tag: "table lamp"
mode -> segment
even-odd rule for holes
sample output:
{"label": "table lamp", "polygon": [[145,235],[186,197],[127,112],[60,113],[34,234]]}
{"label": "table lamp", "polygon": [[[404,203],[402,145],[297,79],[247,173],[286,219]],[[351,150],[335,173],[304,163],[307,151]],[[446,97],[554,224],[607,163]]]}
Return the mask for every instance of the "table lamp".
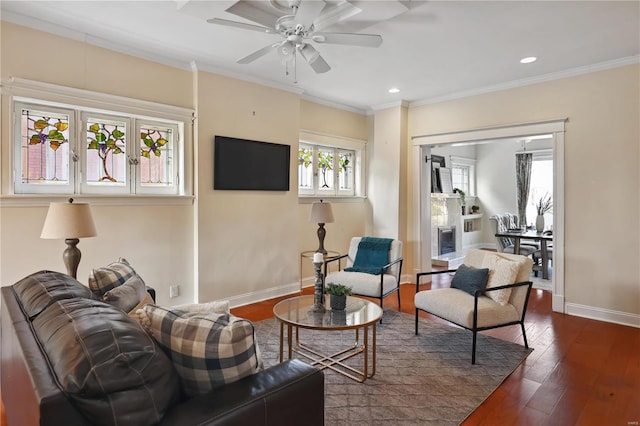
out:
{"label": "table lamp", "polygon": [[97,235],[89,204],[85,203],[74,203],[71,197],[68,201],[63,203],[59,202],[51,203],[47,213],[40,238],[45,239],[64,239],[67,246],[63,253],[63,260],[67,269],[67,274],[77,279],[77,271],[81,256],[80,250],[76,247],[79,242],[79,238],[93,237]]}
{"label": "table lamp", "polygon": [[324,239],[327,231],[324,228],[325,223],[330,223],[334,222],[334,217],[332,212],[331,203],[325,203],[321,200],[318,202],[313,202],[309,220],[311,222],[318,223],[319,227],[317,231],[317,234],[319,242],[319,246],[315,253],[327,254],[327,252],[324,248]]}

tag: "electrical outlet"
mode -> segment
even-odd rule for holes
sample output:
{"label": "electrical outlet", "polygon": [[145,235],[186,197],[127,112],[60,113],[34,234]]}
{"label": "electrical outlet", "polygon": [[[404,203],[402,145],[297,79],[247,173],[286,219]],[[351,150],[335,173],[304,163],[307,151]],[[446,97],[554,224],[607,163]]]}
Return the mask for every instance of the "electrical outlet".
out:
{"label": "electrical outlet", "polygon": [[170,298],[174,298],[179,296],[179,285],[174,285],[170,286]]}

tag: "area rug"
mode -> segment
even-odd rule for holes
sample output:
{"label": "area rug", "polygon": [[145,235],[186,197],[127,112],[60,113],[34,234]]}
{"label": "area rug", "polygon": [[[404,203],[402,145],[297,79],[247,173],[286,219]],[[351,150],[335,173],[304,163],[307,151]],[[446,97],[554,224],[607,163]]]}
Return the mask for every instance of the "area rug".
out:
{"label": "area rug", "polygon": [[[384,311],[383,322],[377,327],[377,366],[375,376],[363,383],[358,383],[329,369],[325,369],[325,425],[458,425],[478,407],[532,351],[523,346],[478,334],[476,365],[471,364],[472,333],[466,330],[420,318],[419,335],[414,334],[414,316],[391,310]],[[279,322],[273,318],[256,323],[257,338],[265,367],[279,363]],[[327,351],[354,343],[354,331],[321,331],[301,330],[301,340]],[[348,362],[358,369],[362,369],[362,358],[356,357]]]}

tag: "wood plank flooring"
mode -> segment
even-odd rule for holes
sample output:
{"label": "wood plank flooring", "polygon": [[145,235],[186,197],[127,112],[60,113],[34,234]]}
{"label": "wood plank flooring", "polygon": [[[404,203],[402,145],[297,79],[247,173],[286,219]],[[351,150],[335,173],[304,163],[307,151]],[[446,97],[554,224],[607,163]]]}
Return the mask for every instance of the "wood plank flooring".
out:
{"label": "wood plank flooring", "polygon": [[[533,289],[525,322],[529,346],[535,349],[529,356],[503,383],[463,424],[488,426],[503,425],[557,425],[561,426],[580,425],[606,425],[637,426],[640,421],[640,329],[555,313],[551,309],[551,292]],[[272,317],[272,306],[284,297],[233,309],[235,315],[257,321]],[[483,332],[494,337],[523,344],[520,327],[512,326]],[[403,312],[414,314],[415,284],[403,284],[401,288],[401,304]],[[450,276],[444,274],[435,277],[433,283],[420,285],[420,290],[449,286]],[[398,309],[396,295],[392,294],[384,300],[385,308]],[[442,323],[447,322],[424,313],[420,315]],[[306,288],[303,293],[310,294],[314,289]]]}
{"label": "wood plank flooring", "polygon": [[[555,313],[551,312],[551,292],[533,289],[525,322],[529,344],[535,350],[463,424],[488,426],[501,425],[551,425],[568,426],[572,425],[599,426],[605,425],[638,426],[640,421],[640,329]],[[256,321],[273,317],[272,308],[282,297],[232,309],[233,314]],[[494,337],[523,344],[519,325],[484,332]],[[415,309],[413,302],[416,284],[405,284],[400,287],[402,312],[413,314]],[[420,285],[421,290],[449,285],[450,276],[444,274],[435,277],[433,283]],[[384,300],[385,308],[398,309],[396,295],[392,294]],[[5,425],[4,412],[0,404],[0,424]],[[447,322],[423,313],[421,315],[434,321]],[[311,287],[302,291],[306,294],[313,293]]]}

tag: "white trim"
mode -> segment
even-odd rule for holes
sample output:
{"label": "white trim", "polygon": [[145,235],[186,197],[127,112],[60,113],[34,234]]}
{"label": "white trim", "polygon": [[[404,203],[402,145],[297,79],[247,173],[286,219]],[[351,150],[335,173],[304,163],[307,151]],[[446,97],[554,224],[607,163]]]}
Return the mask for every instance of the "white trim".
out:
{"label": "white trim", "polygon": [[412,136],[411,138],[413,145],[428,145],[447,144],[465,142],[474,142],[516,137],[523,137],[564,131],[564,125],[568,118],[554,119],[544,121],[491,127],[442,133],[437,134]]}
{"label": "white trim", "polygon": [[228,300],[231,308],[248,305],[251,304],[266,300],[298,293],[300,292],[300,282],[296,281],[295,283],[288,284],[263,290],[241,294],[236,296],[232,296],[224,300]]}
{"label": "white trim", "polygon": [[319,145],[339,148],[343,148],[361,150],[366,147],[367,141],[357,139],[317,132],[310,130],[303,130],[305,129],[299,131],[299,139],[303,142],[314,145]]}
{"label": "white trim", "polygon": [[44,101],[53,102],[59,102],[69,106],[75,107],[79,106],[98,109],[102,111],[106,110],[113,112],[115,107],[116,112],[140,115],[146,118],[163,119],[182,121],[191,120],[195,111],[191,109],[130,98],[114,95],[52,84],[14,77],[7,80],[3,80],[0,84],[3,93],[16,97],[22,98],[26,97],[29,102],[40,103]]}
{"label": "white trim", "polygon": [[37,195],[33,194],[21,195],[4,195],[0,196],[0,208],[29,207],[47,207],[52,202],[57,202],[64,201],[71,197],[77,202],[84,202],[93,205],[120,206],[145,205],[190,205],[194,203],[195,197],[190,195],[139,195],[134,194],[128,195],[98,195],[76,194],[57,194]]}
{"label": "white trim", "polygon": [[554,272],[552,276],[553,290],[554,295],[552,309],[556,312],[564,312],[564,215],[564,144],[565,118],[536,122],[501,126],[429,135],[411,136],[412,146],[424,148],[419,156],[419,167],[414,169],[414,197],[419,196],[421,201],[414,205],[413,226],[420,238],[418,248],[419,264],[428,270],[431,257],[431,226],[423,224],[424,220],[430,219],[429,207],[426,199],[431,197],[421,197],[422,192],[429,195],[430,191],[424,191],[430,184],[430,171],[426,177],[427,163],[422,161],[426,154],[430,154],[430,146],[466,142],[474,142],[519,137],[540,134],[554,134],[552,139],[554,159]]}
{"label": "white trim", "polygon": [[373,113],[387,109],[400,107],[402,108],[406,108],[410,105],[408,101],[402,100],[398,100],[400,101],[394,101],[374,106],[371,107],[371,111],[368,115],[373,115]]}
{"label": "white trim", "polygon": [[343,110],[349,112],[356,113],[362,115],[367,115],[367,110],[339,103],[329,100],[317,97],[304,93],[301,95],[301,99],[314,103],[334,108]]}
{"label": "white trim", "polygon": [[590,306],[573,303],[566,303],[566,313],[570,315],[597,320],[639,328],[640,328],[640,315]]}
{"label": "white trim", "polygon": [[562,71],[550,73],[544,75],[487,86],[449,94],[437,97],[429,98],[409,103],[411,108],[426,105],[479,95],[494,92],[546,82],[586,74],[640,63],[640,55],[637,55],[598,63]]}

